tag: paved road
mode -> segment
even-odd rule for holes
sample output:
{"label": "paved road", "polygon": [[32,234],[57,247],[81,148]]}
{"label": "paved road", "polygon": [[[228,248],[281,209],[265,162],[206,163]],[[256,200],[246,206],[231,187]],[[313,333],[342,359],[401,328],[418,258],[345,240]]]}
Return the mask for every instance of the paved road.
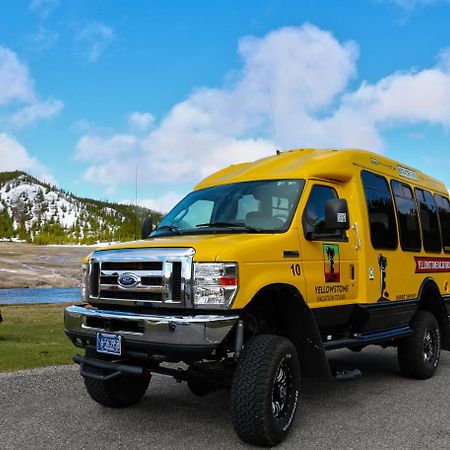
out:
{"label": "paved road", "polygon": [[[5,449],[75,448],[80,449],[145,449],[172,448],[195,449],[247,448],[235,436],[229,418],[229,400],[226,392],[218,392],[202,398],[193,397],[184,385],[165,378],[154,378],[144,399],[136,406],[122,410],[113,410],[100,407],[88,398],[76,366],[62,366],[0,375],[0,448]],[[399,376],[395,351],[370,348],[358,354],[345,350],[330,353],[331,359],[360,368],[363,372],[363,377],[353,382],[324,384],[309,381],[304,383],[302,404],[288,440],[278,448],[327,449],[450,449],[450,353],[444,352],[438,374],[432,380],[418,381],[404,379]]]}

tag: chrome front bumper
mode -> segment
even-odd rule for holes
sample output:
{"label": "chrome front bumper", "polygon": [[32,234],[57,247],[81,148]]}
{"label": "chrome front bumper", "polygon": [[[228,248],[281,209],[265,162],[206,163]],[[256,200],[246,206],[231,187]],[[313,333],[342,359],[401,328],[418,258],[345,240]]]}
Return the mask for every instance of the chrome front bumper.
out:
{"label": "chrome front bumper", "polygon": [[[113,333],[123,336],[124,343],[130,342],[149,346],[192,347],[215,347],[222,342],[240,317],[236,315],[231,316],[209,315],[183,316],[153,315],[146,315],[127,312],[119,312],[86,308],[82,306],[71,306],[66,308],[64,321],[66,334],[73,340],[77,338],[95,338],[98,332]],[[113,326],[98,326],[99,323],[114,324]],[[128,331],[131,329],[140,331]],[[124,329],[120,329],[122,324]]]}

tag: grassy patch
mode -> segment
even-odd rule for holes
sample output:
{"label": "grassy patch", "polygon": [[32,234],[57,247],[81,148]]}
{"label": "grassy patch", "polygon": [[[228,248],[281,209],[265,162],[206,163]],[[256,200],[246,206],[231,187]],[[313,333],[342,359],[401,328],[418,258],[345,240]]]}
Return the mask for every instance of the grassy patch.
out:
{"label": "grassy patch", "polygon": [[63,314],[65,305],[57,304],[39,305],[13,305],[0,307],[4,322],[0,324],[0,372],[5,372],[38,367],[71,363],[75,348],[64,334]]}

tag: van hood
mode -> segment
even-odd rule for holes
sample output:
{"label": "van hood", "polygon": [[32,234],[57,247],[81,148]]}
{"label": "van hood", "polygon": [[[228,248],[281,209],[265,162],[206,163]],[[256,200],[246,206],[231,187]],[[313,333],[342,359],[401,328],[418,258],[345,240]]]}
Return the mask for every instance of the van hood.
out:
{"label": "van hood", "polygon": [[184,235],[174,235],[162,237],[158,237],[107,246],[99,248],[95,251],[130,249],[157,248],[193,248],[195,252],[194,261],[273,261],[283,259],[283,250],[298,250],[298,241],[296,229],[291,229],[284,233],[264,234],[235,233]]}

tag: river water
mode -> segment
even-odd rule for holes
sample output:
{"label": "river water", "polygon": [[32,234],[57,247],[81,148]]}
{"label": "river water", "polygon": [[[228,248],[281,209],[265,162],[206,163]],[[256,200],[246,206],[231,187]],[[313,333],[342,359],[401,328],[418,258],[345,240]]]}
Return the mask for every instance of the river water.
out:
{"label": "river water", "polygon": [[78,302],[80,299],[80,288],[26,288],[18,288],[16,289],[0,289],[0,304],[23,304],[46,303],[59,303]]}

